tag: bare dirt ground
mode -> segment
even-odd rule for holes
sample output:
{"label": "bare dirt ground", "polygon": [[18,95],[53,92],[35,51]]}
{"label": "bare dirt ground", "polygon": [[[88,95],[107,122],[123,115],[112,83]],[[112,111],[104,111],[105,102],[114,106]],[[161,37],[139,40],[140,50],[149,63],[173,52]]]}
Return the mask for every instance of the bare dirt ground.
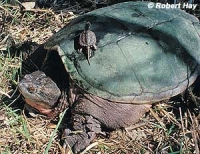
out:
{"label": "bare dirt ground", "polygon": [[[22,54],[13,52],[14,48],[25,42],[30,41],[40,44],[44,43],[47,39],[78,15],[91,9],[81,9],[80,5],[74,5],[64,11],[54,11],[51,9],[32,8],[31,2],[22,8],[18,6],[0,2],[0,99],[0,153],[5,154],[35,154],[42,153],[57,154],[64,153],[60,141],[61,131],[65,124],[59,124],[59,131],[54,132],[58,122],[49,120],[45,116],[39,115],[35,117],[28,117],[25,113],[23,100],[17,90],[16,86],[19,81],[19,77],[21,68]],[[155,104],[152,108],[150,112],[145,115],[139,122],[127,128],[114,131],[109,133],[105,136],[99,135],[83,153],[90,154],[123,154],[142,153],[140,154],[160,153],[165,154],[170,153],[174,154],[183,153],[200,153],[200,130],[199,99],[200,93],[196,91],[200,82],[196,81],[194,90],[190,89],[183,94],[172,99]],[[192,13],[199,17],[199,12],[196,11]],[[70,150],[67,152],[70,154]]]}

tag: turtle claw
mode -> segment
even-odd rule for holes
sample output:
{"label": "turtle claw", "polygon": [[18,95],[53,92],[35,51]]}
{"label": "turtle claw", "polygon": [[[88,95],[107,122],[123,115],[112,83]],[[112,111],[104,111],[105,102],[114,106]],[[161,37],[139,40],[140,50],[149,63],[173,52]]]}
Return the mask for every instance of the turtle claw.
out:
{"label": "turtle claw", "polygon": [[75,115],[73,119],[75,122],[73,127],[74,129],[74,131],[73,131],[69,129],[65,129],[63,133],[63,135],[64,143],[63,148],[66,152],[67,147],[70,147],[73,152],[76,153],[77,153],[85,149],[93,140],[96,136],[96,133],[100,133],[101,131],[101,129],[99,121],[95,119],[91,116],[85,116],[83,119],[83,116],[77,115]]}
{"label": "turtle claw", "polygon": [[67,129],[65,129],[64,132],[64,140],[65,138],[63,148],[66,152],[67,147],[71,148],[71,149],[75,154],[85,149],[96,136],[94,132],[93,133],[79,132],[72,132],[71,130]]}

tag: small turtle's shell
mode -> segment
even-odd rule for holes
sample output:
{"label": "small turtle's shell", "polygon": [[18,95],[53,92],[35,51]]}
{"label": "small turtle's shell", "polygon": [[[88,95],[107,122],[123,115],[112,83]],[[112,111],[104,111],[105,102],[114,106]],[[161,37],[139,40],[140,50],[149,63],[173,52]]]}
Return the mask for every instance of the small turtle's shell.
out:
{"label": "small turtle's shell", "polygon": [[[154,102],[166,99],[181,93],[196,80],[198,69],[200,62],[200,29],[199,20],[195,17],[179,9],[166,9],[148,8],[149,2],[127,2],[114,5],[93,11],[77,18],[50,38],[45,44],[45,48],[57,50],[68,73],[73,81],[86,92],[113,101],[129,103],[143,103]],[[77,37],[84,28],[87,21],[91,23],[91,29],[96,35],[98,41],[97,46],[98,48],[92,58],[90,66],[84,55],[79,53],[75,46]],[[83,43],[87,45],[86,41],[79,41]],[[90,39],[91,43],[94,40]]]}
{"label": "small turtle's shell", "polygon": [[87,30],[83,31],[80,35],[79,40],[79,44],[82,46],[86,46],[84,47],[90,46],[94,46],[92,45],[96,44],[96,37],[95,33],[90,30]]}

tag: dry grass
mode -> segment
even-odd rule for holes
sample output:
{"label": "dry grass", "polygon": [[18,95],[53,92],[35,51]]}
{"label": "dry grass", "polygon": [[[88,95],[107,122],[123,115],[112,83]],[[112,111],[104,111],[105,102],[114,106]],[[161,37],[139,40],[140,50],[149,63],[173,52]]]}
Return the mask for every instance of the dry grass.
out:
{"label": "dry grass", "polygon": [[[17,55],[10,52],[10,48],[11,44],[19,44],[26,41],[31,40],[40,44],[46,41],[46,39],[61,28],[75,16],[72,12],[64,13],[55,13],[49,9],[35,9],[27,11],[21,11],[19,7],[8,5],[0,5],[0,54],[0,95],[1,99],[0,110],[0,153],[23,153],[27,154],[44,153],[49,143],[51,146],[48,153],[56,154],[57,153],[62,153],[62,149],[59,142],[60,132],[57,132],[55,136],[52,136],[55,126],[51,121],[40,115],[35,118],[29,118],[24,114],[23,105],[23,100],[21,100],[12,85],[16,85],[19,79],[17,78],[18,70],[21,66],[21,60],[20,55]],[[194,108],[188,105],[188,102],[192,104],[191,100],[185,99],[180,99],[178,100],[162,102],[155,105],[149,113],[136,124],[123,130],[118,130],[111,133],[107,136],[99,135],[98,138],[82,153],[113,154],[121,154],[142,153],[140,154],[160,153],[164,154],[169,153],[175,154],[176,153],[199,153],[200,137],[200,118]]]}
{"label": "dry grass", "polygon": [[[18,94],[16,94],[11,98],[11,96],[15,91],[12,86],[17,84],[19,79],[16,77],[18,70],[21,66],[21,57],[19,54],[18,56],[10,52],[10,43],[18,45],[26,41],[30,40],[39,44],[44,43],[46,39],[61,28],[74,17],[73,13],[56,14],[51,10],[47,10],[37,9],[26,11],[21,11],[18,6],[6,5],[0,5],[0,18],[1,22],[0,49],[1,52],[0,57],[0,94],[1,100],[0,119],[1,123],[0,128],[0,153],[44,153],[52,134],[54,129],[48,127],[51,123],[43,117],[39,116],[38,118],[27,118],[24,114],[20,107],[16,107],[16,100],[18,100]],[[60,153],[60,148],[57,135],[53,137],[56,139],[52,141],[52,145],[48,153]],[[22,106],[22,99],[17,102]],[[7,97],[11,99],[8,102],[6,98]],[[13,103],[15,107],[10,108],[9,106],[13,106]],[[16,110],[13,108],[17,108]]]}

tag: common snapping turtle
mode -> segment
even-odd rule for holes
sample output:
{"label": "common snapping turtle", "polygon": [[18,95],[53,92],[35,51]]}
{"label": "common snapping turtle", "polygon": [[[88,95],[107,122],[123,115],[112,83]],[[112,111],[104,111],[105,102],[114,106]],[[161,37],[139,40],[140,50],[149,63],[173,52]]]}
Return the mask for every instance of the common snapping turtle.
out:
{"label": "common snapping turtle", "polygon": [[[66,88],[69,92],[67,98],[72,114],[71,120],[74,131],[78,131],[80,133],[73,133],[68,127],[64,132],[67,143],[71,146],[75,153],[85,148],[95,137],[95,135],[101,131],[101,126],[115,129],[128,126],[136,122],[144,113],[148,111],[152,103],[167,99],[181,93],[191,85],[197,79],[200,60],[200,27],[198,19],[190,15],[179,9],[148,9],[148,2],[126,2],[93,11],[75,19],[65,27],[55,34],[44,44],[44,48],[55,53],[56,50],[60,58],[69,77],[69,84]],[[60,92],[53,81],[40,71],[36,71],[26,76],[19,84],[19,90],[30,105],[47,115],[54,115],[54,107],[60,102],[56,102],[60,96]],[[96,34],[98,50],[94,52],[92,50],[90,66],[87,62],[87,58],[83,53],[79,53],[77,47],[79,36],[84,29],[86,22],[90,22],[92,31]],[[52,63],[58,63],[57,60]],[[50,70],[53,72],[59,70]],[[48,62],[48,55],[46,59]]]}
{"label": "common snapping turtle", "polygon": [[79,39],[79,43],[80,47],[79,51],[82,52],[84,50],[85,50],[87,57],[88,62],[90,65],[89,59],[91,55],[91,49],[92,47],[95,51],[97,49],[96,44],[96,37],[95,33],[90,30],[90,28],[91,24],[88,22],[87,21],[85,28],[85,30],[80,34]]}

